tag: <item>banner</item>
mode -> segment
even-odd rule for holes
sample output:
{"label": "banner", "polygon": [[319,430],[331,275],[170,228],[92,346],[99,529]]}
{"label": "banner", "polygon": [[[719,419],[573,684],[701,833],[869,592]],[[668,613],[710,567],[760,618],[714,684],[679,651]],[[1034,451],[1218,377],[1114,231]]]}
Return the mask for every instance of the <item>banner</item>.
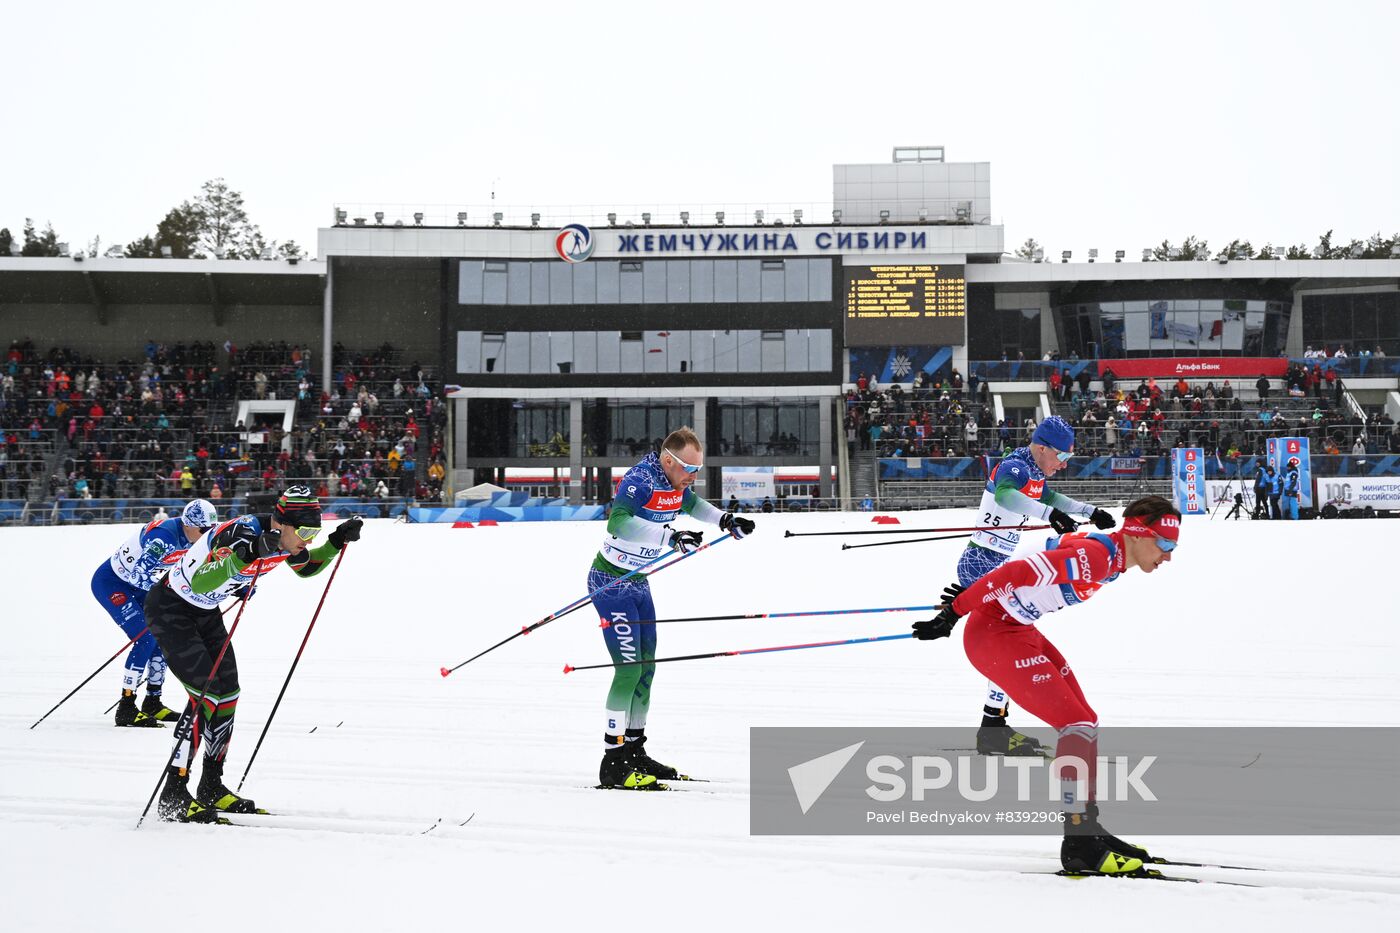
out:
{"label": "banner", "polygon": [[1135,475],[1140,473],[1142,463],[1141,458],[1135,457],[1112,457],[1110,460],[1110,473],[1117,475]]}
{"label": "banner", "polygon": [[1319,507],[1331,504],[1340,509],[1362,508],[1369,506],[1377,510],[1400,510],[1400,477],[1327,476],[1317,478],[1317,495]]}
{"label": "banner", "polygon": [[1288,471],[1288,462],[1295,457],[1298,461],[1300,497],[1299,506],[1304,508],[1313,506],[1312,477],[1310,458],[1310,443],[1308,438],[1285,437],[1267,439],[1267,462],[1273,465],[1280,479],[1281,488]]}
{"label": "banner", "polygon": [[1173,502],[1184,515],[1207,513],[1206,489],[1204,485],[1203,448],[1172,448],[1173,478]]}
{"label": "banner", "polygon": [[722,470],[722,500],[727,503],[731,498],[737,498],[741,503],[749,505],[760,504],[764,498],[776,499],[777,495],[774,470],[770,467],[764,468],[741,469],[725,467]]}
{"label": "banner", "polygon": [[1208,379],[1230,378],[1256,380],[1259,376],[1282,377],[1286,374],[1289,361],[1285,358],[1219,357],[1188,358],[1184,357],[1141,358],[1098,360],[1099,374],[1111,368],[1118,380],[1152,377],[1178,377]]}
{"label": "banner", "polygon": [[1239,493],[1243,495],[1246,510],[1251,509],[1254,503],[1253,484],[1248,480],[1242,482],[1238,480],[1206,480],[1205,485],[1208,508],[1213,511],[1222,505],[1228,509],[1233,503],[1235,494]]}

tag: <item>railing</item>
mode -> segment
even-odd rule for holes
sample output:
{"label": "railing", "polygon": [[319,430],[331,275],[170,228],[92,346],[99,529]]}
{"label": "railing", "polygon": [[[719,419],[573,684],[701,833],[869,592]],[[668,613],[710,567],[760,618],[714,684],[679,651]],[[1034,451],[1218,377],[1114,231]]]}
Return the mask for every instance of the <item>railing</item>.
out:
{"label": "railing", "polygon": [[[167,497],[118,499],[68,499],[33,502],[11,499],[0,500],[0,525],[73,525],[148,522],[162,507],[169,517],[178,515],[188,499]],[[394,497],[388,499],[337,497],[321,499],[323,513],[344,517],[354,514],[369,518],[397,518],[414,502],[410,498]],[[235,518],[248,512],[247,499],[241,497],[214,500],[220,519]]]}
{"label": "railing", "polygon": [[[1057,489],[1068,480],[1093,479],[1119,483],[1132,483],[1139,479],[1166,480],[1171,476],[1171,455],[1140,456],[1123,456],[1072,457],[1051,482]],[[924,484],[974,480],[980,484],[986,481],[986,461],[979,458],[959,457],[955,458],[881,458],[877,462],[882,491],[887,481],[920,481]],[[1400,454],[1358,455],[1327,455],[1313,454],[1310,459],[1313,475],[1330,475],[1387,476],[1400,475]],[[1204,463],[1204,474],[1207,479],[1232,479],[1241,476],[1251,480],[1265,461],[1261,456],[1242,456],[1228,460],[1206,455]]]}

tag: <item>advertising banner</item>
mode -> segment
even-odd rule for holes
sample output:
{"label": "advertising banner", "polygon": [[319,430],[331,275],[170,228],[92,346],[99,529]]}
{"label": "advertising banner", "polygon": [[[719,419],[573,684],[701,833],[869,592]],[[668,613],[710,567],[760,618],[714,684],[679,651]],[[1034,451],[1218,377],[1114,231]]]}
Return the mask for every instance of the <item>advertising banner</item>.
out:
{"label": "advertising banner", "polygon": [[1340,509],[1362,508],[1369,506],[1377,510],[1400,510],[1400,477],[1392,476],[1363,477],[1357,476],[1328,476],[1317,478],[1317,496],[1319,508],[1330,503]]}
{"label": "advertising banner", "polygon": [[722,497],[725,503],[732,497],[747,505],[760,504],[764,498],[776,499],[777,495],[774,468],[741,469],[725,467],[722,471]]}
{"label": "advertising banner", "polygon": [[1280,378],[1286,374],[1289,361],[1284,358],[1224,357],[1151,357],[1143,358],[1098,360],[1099,374],[1110,367],[1119,380],[1152,377],[1183,377],[1191,379],[1247,378],[1254,381],[1261,375]]}
{"label": "advertising banner", "polygon": [[1173,478],[1173,502],[1184,515],[1205,514],[1207,510],[1203,457],[1203,450],[1199,448],[1179,448],[1172,448]]}
{"label": "advertising banner", "polygon": [[1276,439],[1272,438],[1267,441],[1268,462],[1273,465],[1280,478],[1281,484],[1287,475],[1289,461],[1296,458],[1298,462],[1300,495],[1299,506],[1304,508],[1313,506],[1312,479],[1310,460],[1310,443],[1308,438],[1285,437]]}

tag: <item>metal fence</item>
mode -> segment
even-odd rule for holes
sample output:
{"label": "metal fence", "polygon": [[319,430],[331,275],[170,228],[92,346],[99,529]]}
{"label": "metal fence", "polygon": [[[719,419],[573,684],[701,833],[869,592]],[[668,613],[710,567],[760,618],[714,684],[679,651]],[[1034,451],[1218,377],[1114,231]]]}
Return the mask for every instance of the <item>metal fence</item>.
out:
{"label": "metal fence", "polygon": [[[79,525],[147,522],[153,520],[161,509],[170,517],[178,515],[188,500],[179,498],[132,498],[128,499],[66,499],[35,501],[9,499],[0,501],[0,525]],[[342,517],[357,515],[367,518],[398,518],[407,508],[418,505],[414,500],[403,498],[338,498],[322,499],[322,512]],[[242,496],[213,502],[221,520],[234,518],[252,511],[246,498]]]}

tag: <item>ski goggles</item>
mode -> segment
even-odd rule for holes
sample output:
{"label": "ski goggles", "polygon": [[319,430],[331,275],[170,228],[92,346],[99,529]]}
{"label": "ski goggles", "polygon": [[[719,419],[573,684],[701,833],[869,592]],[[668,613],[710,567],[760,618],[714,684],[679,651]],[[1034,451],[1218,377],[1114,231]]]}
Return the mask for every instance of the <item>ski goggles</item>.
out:
{"label": "ski goggles", "polygon": [[321,530],[319,527],[307,526],[300,526],[293,529],[295,536],[304,542],[311,542]]}
{"label": "ski goggles", "polygon": [[1179,521],[1175,516],[1167,515],[1150,524],[1146,524],[1136,517],[1124,519],[1123,534],[1136,537],[1151,538],[1164,553],[1171,553],[1178,544],[1180,526]]}
{"label": "ski goggles", "polygon": [[1047,445],[1042,445],[1047,450],[1053,453],[1056,459],[1061,462],[1067,462],[1073,455],[1073,451],[1061,451]]}
{"label": "ski goggles", "polygon": [[672,458],[677,464],[681,466],[685,473],[690,474],[696,473],[702,468],[701,465],[692,465],[687,463],[676,455],[673,451],[667,450],[666,454]]}
{"label": "ski goggles", "polygon": [[1173,551],[1178,542],[1174,540],[1168,539],[1159,535],[1154,538],[1157,547],[1165,553],[1169,553]]}

